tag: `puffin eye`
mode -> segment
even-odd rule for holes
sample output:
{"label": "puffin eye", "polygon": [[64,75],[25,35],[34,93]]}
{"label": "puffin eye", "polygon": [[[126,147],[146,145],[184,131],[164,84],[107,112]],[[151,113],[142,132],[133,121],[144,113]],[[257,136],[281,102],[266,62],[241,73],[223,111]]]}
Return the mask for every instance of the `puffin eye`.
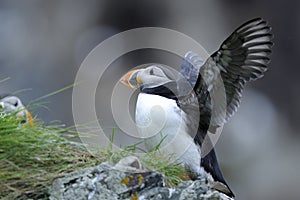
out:
{"label": "puffin eye", "polygon": [[154,68],[150,69],[149,73],[151,74],[149,75],[154,75],[154,69],[152,69]]}

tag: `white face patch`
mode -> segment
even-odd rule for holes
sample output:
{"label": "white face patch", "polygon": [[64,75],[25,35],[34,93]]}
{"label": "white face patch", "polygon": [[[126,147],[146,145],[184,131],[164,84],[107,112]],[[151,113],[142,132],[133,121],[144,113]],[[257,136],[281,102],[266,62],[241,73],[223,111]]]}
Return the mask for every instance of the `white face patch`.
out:
{"label": "white face patch", "polygon": [[140,73],[139,71],[138,77],[142,80],[143,86],[146,86],[150,88],[156,87],[164,84],[173,80],[171,77],[164,72],[161,68],[154,65],[153,65],[141,70]]}
{"label": "white face patch", "polygon": [[1,108],[2,109],[7,112],[14,112],[18,110],[24,109],[24,107],[21,101],[18,97],[12,96],[8,96],[10,97],[6,97],[0,100]]}
{"label": "white face patch", "polygon": [[15,113],[16,117],[20,119],[25,119],[23,120],[27,121],[27,114],[24,106],[19,98],[15,96],[9,96],[0,100],[0,109],[5,112],[8,113]]}

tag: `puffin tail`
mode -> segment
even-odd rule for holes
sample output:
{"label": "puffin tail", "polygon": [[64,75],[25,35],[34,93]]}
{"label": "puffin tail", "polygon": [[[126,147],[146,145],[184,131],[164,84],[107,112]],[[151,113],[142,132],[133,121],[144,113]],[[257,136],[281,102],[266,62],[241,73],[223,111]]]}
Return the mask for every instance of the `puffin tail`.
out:
{"label": "puffin tail", "polygon": [[225,194],[230,197],[235,197],[234,193],[232,191],[229,186],[226,182],[223,176],[218,163],[216,154],[214,148],[212,148],[210,152],[204,157],[201,160],[201,165],[207,173],[208,172],[213,178],[215,183],[214,188],[215,189]]}

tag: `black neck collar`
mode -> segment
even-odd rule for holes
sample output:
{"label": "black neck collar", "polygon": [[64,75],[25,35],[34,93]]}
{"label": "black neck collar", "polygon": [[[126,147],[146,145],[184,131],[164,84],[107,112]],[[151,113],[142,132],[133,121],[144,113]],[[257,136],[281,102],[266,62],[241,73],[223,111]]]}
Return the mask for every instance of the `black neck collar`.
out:
{"label": "black neck collar", "polygon": [[174,81],[172,81],[156,87],[151,88],[145,87],[140,87],[141,93],[150,94],[158,95],[167,98],[172,99],[177,101],[178,99],[177,94],[178,96],[177,83]]}

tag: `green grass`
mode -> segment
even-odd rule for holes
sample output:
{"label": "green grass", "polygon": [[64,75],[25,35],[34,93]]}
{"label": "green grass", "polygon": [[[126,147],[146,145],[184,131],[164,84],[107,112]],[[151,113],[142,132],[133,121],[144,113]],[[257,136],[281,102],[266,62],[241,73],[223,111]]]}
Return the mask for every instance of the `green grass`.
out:
{"label": "green grass", "polygon": [[8,114],[0,113],[1,117],[0,122],[0,199],[26,199],[31,198],[35,199],[42,198],[47,198],[48,187],[54,178],[60,177],[67,173],[77,169],[97,164],[99,161],[91,156],[79,143],[75,143],[63,136],[68,130],[57,126],[45,126],[40,122],[36,120],[34,126],[23,125],[16,119],[14,114]]}
{"label": "green grass", "polygon": [[[121,159],[128,156],[132,155],[138,157],[141,163],[146,169],[153,170],[157,171],[165,175],[166,184],[170,187],[174,187],[175,186],[182,181],[181,177],[185,179],[188,175],[184,168],[178,163],[172,163],[172,155],[168,156],[163,155],[159,150],[160,146],[165,138],[164,137],[158,145],[151,150],[147,152],[143,149],[138,146],[142,142],[125,147],[120,150],[113,150],[111,145],[106,149],[101,149],[99,153],[102,157],[102,159],[109,162],[113,164],[117,162]],[[111,143],[112,145],[114,138],[114,130],[112,132]]]}
{"label": "green grass", "polygon": [[[106,149],[99,148],[98,156],[93,156],[87,152],[85,148],[79,143],[69,138],[75,137],[76,134],[70,134],[70,130],[59,125],[44,125],[42,121],[35,119],[35,126],[30,126],[25,124],[21,124],[14,114],[7,114],[0,112],[0,199],[48,199],[48,189],[54,179],[76,170],[97,165],[104,161],[115,163],[124,157],[131,155],[135,155],[135,151],[140,151],[137,144],[126,147],[121,150],[113,150],[112,145]],[[156,170],[166,175],[167,182],[171,187],[182,180],[178,176],[184,173],[184,169],[177,164],[171,164],[171,159],[165,158],[159,153],[159,146],[140,158],[144,167],[152,170]],[[113,142],[114,130],[111,137]]]}

